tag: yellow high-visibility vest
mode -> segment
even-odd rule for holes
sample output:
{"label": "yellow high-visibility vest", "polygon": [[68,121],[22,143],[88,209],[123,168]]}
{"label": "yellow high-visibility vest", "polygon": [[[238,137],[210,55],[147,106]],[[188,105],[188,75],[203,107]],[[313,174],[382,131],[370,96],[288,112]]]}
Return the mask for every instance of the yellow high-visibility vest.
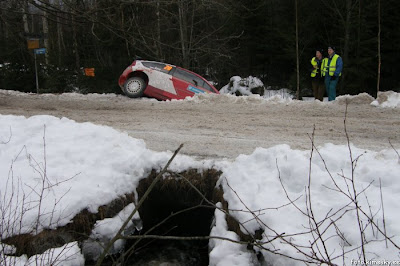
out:
{"label": "yellow high-visibility vest", "polygon": [[321,66],[321,76],[323,76],[323,78],[326,74],[327,70],[328,58],[324,58],[322,61]]}
{"label": "yellow high-visibility vest", "polygon": [[316,60],[315,61],[315,57],[314,56],[311,60],[311,63],[314,68],[313,69],[311,73],[311,77],[316,77],[316,76],[318,72],[318,68],[316,68],[314,67],[318,65],[318,64]]}
{"label": "yellow high-visibility vest", "polygon": [[[327,58],[323,58],[321,63],[320,70],[321,70],[320,73],[321,76],[325,76],[324,69],[324,65],[328,64],[327,63]],[[316,76],[318,72],[318,68],[314,68],[311,73],[311,77],[316,77]],[[318,64],[315,57],[314,56],[311,60],[312,67],[313,66],[317,66]]]}
{"label": "yellow high-visibility vest", "polygon": [[[336,66],[337,60],[340,56],[336,54],[332,57],[329,67],[326,63],[325,67],[325,71],[324,69],[325,75],[328,71],[330,76],[334,76],[334,73],[336,69]],[[338,75],[341,76],[341,73]]]}

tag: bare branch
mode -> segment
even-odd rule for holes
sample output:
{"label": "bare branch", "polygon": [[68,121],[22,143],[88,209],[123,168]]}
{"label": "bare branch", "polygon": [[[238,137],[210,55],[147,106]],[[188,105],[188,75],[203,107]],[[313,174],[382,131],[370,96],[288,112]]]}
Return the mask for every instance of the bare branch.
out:
{"label": "bare branch", "polygon": [[383,196],[382,192],[381,179],[379,179],[380,189],[381,204],[382,208],[382,217],[383,215],[382,219],[384,228],[384,234],[385,238],[386,248],[388,247],[387,236],[386,227],[385,214],[384,209]]}
{"label": "bare branch", "polygon": [[126,220],[117,233],[109,242],[100,256],[96,263],[96,266],[100,266],[106,255],[115,242],[116,241],[122,237],[122,233],[125,229],[127,225],[134,215],[138,210],[141,206],[152,190],[156,184],[167,170],[169,166],[172,162],[183,146],[183,144],[181,144],[175,152],[162,170],[153,181],[140,200],[135,207],[135,208]]}

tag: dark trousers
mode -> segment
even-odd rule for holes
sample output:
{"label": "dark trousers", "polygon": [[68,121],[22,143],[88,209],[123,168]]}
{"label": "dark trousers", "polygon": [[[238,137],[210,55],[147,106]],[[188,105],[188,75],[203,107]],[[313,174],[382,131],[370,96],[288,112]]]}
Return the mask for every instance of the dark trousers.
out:
{"label": "dark trousers", "polygon": [[313,78],[312,81],[312,86],[314,98],[320,100],[321,102],[323,101],[323,97],[325,92],[325,87],[324,80],[320,78]]}
{"label": "dark trousers", "polygon": [[331,78],[328,74],[325,78],[325,85],[329,101],[332,101],[336,99],[336,87],[338,82],[338,78],[334,79],[336,80],[331,80]]}

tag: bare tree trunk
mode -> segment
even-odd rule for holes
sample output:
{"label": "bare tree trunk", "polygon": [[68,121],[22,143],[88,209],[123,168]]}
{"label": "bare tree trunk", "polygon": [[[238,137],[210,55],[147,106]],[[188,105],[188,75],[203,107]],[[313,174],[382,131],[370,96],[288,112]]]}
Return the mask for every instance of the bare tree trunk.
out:
{"label": "bare tree trunk", "polygon": [[360,63],[361,49],[361,9],[362,11],[361,6],[362,0],[359,0],[358,17],[358,21],[357,36],[358,34],[357,41],[356,59],[357,72],[358,71],[360,70]]}
{"label": "bare tree trunk", "polygon": [[30,14],[31,20],[31,33],[36,33],[37,31],[35,27],[35,22],[34,24],[35,18],[34,20],[35,13],[34,15],[32,11],[32,14]]}
{"label": "bare tree trunk", "polygon": [[[1,33],[4,37],[4,39],[8,39],[9,34],[8,33],[8,25],[7,21],[2,19],[4,24],[3,23],[4,27],[2,27],[1,32]],[[1,16],[3,19],[4,15],[3,10],[1,13]]]}
{"label": "bare tree trunk", "polygon": [[157,26],[156,46],[158,59],[159,58],[162,61],[164,61],[161,45],[161,25],[160,8],[160,2],[161,1],[157,0],[156,4],[156,8]]}
{"label": "bare tree trunk", "polygon": [[75,56],[76,69],[78,73],[80,70],[80,59],[78,50],[77,35],[77,28],[75,20],[74,15],[72,15],[72,21],[73,39],[73,45]]}
{"label": "bare tree trunk", "polygon": [[344,47],[343,54],[343,58],[344,62],[347,62],[349,57],[349,51],[350,33],[351,20],[352,8],[352,0],[346,0],[346,13],[345,30]]}
{"label": "bare tree trunk", "polygon": [[[194,27],[195,9],[195,1],[193,0],[191,1],[192,9],[191,19],[190,26],[190,33],[188,45],[188,51],[189,55],[192,50],[194,48],[192,47],[193,43]],[[194,60],[195,58],[192,57],[191,61],[195,61]],[[192,63],[193,66],[193,62]]]}
{"label": "bare tree trunk", "polygon": [[296,99],[299,100],[300,98],[300,84],[299,65],[299,50],[298,27],[298,4],[297,0],[295,0],[295,13],[296,37],[296,76],[297,84],[296,95]]}
{"label": "bare tree trunk", "polygon": [[[58,64],[60,67],[62,63],[62,59],[63,47],[65,51],[65,45],[63,35],[63,31],[61,21],[60,15],[61,17],[61,13],[60,11],[57,15],[57,39],[58,57]],[[60,10],[61,10],[61,0],[57,0],[57,5]]]}
{"label": "bare tree trunk", "polygon": [[189,64],[187,46],[187,41],[188,37],[187,30],[187,23],[186,10],[184,9],[185,5],[184,0],[179,0],[178,5],[179,19],[180,39],[181,44],[182,60],[183,67],[187,68]]}
{"label": "bare tree trunk", "polygon": [[26,1],[27,0],[24,0],[22,6],[23,6],[22,9],[23,17],[24,33],[27,34],[30,32],[29,29],[28,18],[27,14],[28,10],[28,5]]}
{"label": "bare tree trunk", "polygon": [[123,32],[124,36],[126,52],[129,58],[131,58],[131,56],[129,46],[128,36],[125,30],[124,31],[125,23],[125,19],[124,10],[121,5],[120,7],[121,27],[121,29],[124,33]]}
{"label": "bare tree trunk", "polygon": [[[1,14],[0,12],[1,17],[0,18],[3,23],[4,24],[0,24],[5,26],[1,26],[1,33],[5,40],[7,40],[9,36],[9,26],[7,18],[4,16],[6,16],[6,12],[5,9],[1,9]],[[2,6],[0,5],[0,7],[4,7]]]}
{"label": "bare tree trunk", "polygon": [[[350,33],[351,22],[352,8],[352,0],[346,0],[346,12],[345,27],[344,46],[342,58],[343,58],[343,64],[349,64],[348,60],[349,58],[349,53]],[[342,77],[342,81],[340,87],[340,92],[338,93],[343,93],[344,89],[345,81],[347,77],[346,72],[343,72]]]}
{"label": "bare tree trunk", "polygon": [[[49,59],[48,55],[49,49],[49,29],[48,25],[47,14],[46,9],[43,9],[42,23],[43,25],[43,34],[44,46],[47,50],[45,54],[45,63],[48,64],[49,64]],[[44,3],[47,4],[48,4],[48,0],[44,0]]]}
{"label": "bare tree trunk", "polygon": [[377,97],[380,90],[380,84],[381,66],[381,28],[381,2],[382,1],[378,0],[378,66],[377,85]]}

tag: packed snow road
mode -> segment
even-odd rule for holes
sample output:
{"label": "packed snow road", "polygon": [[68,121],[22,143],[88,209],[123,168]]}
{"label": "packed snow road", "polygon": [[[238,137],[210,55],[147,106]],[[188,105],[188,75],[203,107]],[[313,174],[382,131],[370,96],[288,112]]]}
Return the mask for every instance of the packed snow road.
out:
{"label": "packed snow road", "polygon": [[22,115],[27,117],[37,115],[49,115],[68,118],[80,122],[90,122],[96,124],[109,126],[128,133],[132,137],[145,140],[148,148],[157,151],[175,150],[181,143],[185,143],[182,153],[201,158],[235,158],[240,154],[250,154],[258,147],[268,147],[285,143],[296,149],[311,149],[310,136],[315,125],[315,144],[318,146],[326,143],[347,144],[344,128],[344,121],[346,106],[345,101],[349,102],[346,122],[350,140],[356,147],[378,151],[391,147],[389,140],[396,149],[400,151],[400,108],[383,108],[370,105],[374,98],[365,94],[349,97],[340,97],[334,102],[328,103],[285,100],[276,97],[268,100],[258,97],[239,97],[224,95],[202,95],[188,100],[163,102],[150,99],[131,99],[124,96],[111,94],[107,95],[82,95],[73,93],[57,95],[47,94],[27,94],[1,90],[0,95],[0,114]]}

